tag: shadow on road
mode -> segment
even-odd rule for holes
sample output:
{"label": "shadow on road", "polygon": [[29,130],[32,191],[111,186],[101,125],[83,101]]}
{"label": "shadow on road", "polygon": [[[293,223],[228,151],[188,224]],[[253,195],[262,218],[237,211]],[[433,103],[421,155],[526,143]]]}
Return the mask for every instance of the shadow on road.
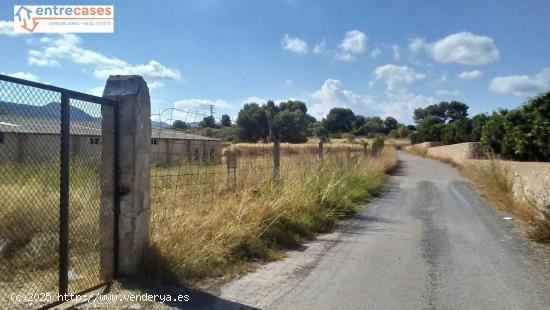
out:
{"label": "shadow on road", "polygon": [[258,309],[253,307],[252,307],[218,297],[209,293],[195,289],[164,283],[151,283],[147,281],[133,281],[123,280],[121,282],[124,289],[135,291],[152,295],[169,295],[173,297],[180,295],[189,295],[189,301],[177,302],[165,302],[164,304],[167,306],[178,309]]}
{"label": "shadow on road", "polygon": [[[171,284],[154,279],[119,279],[114,286],[110,285],[94,292],[93,295],[104,296],[111,294],[119,296],[133,296],[137,299],[122,301],[119,297],[118,301],[110,302],[105,301],[100,297],[89,302],[84,302],[68,304],[62,309],[95,309],[99,308],[104,309],[133,309],[137,306],[139,307],[134,309],[142,309],[142,307],[156,309],[162,309],[166,308],[175,309],[240,309],[251,310],[256,308],[236,302],[218,297],[212,294],[196,289]],[[186,302],[184,298],[186,294],[188,297]],[[151,300],[155,295],[155,301]],[[168,300],[168,296],[173,300]]]}

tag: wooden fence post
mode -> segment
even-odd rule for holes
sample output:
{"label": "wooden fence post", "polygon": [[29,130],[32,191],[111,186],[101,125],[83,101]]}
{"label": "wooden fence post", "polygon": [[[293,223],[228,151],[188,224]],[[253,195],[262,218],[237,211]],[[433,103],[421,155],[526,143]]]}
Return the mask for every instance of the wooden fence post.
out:
{"label": "wooden fence post", "polygon": [[318,154],[319,162],[321,162],[322,164],[324,157],[323,159],[324,155],[324,144],[322,140],[321,139],[319,143]]}
{"label": "wooden fence post", "polygon": [[279,139],[275,139],[274,141],[273,158],[273,178],[276,185],[278,185],[278,184],[280,180],[280,144]]}

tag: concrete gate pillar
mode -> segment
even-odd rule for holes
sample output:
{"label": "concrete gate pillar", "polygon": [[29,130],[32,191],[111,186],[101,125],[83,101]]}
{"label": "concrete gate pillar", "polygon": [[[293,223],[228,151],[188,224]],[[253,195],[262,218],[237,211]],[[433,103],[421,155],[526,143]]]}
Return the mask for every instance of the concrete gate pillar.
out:
{"label": "concrete gate pillar", "polygon": [[151,212],[150,205],[150,182],[151,124],[150,120],[151,110],[149,91],[147,84],[141,76],[110,76],[104,90],[103,97],[119,101],[119,113],[118,117],[119,127],[119,156],[118,160],[119,168],[119,177],[120,211],[118,224],[119,229],[118,264],[118,274],[124,276],[130,276],[135,274],[141,261],[143,252],[148,242]]}

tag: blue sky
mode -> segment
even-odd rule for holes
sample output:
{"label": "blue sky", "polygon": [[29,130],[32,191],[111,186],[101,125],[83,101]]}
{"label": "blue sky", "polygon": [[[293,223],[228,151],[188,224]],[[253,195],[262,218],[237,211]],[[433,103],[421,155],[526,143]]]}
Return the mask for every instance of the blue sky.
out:
{"label": "blue sky", "polygon": [[[445,1],[439,0],[407,1],[403,0],[369,1],[133,1],[69,1],[56,4],[113,4],[115,8],[115,34],[14,35],[12,31],[13,5],[22,2],[2,1],[0,13],[0,72],[76,90],[100,94],[108,74],[142,74],[150,86],[154,112],[170,107],[206,111],[208,104],[214,104],[216,115],[227,114],[234,117],[245,102],[252,101],[299,99],[305,101],[314,117],[322,117],[334,106],[349,107],[358,114],[391,116],[410,124],[413,109],[444,100],[460,100],[470,105],[470,114],[518,106],[530,96],[550,89],[550,1]],[[35,1],[22,4],[53,4],[47,1]]]}

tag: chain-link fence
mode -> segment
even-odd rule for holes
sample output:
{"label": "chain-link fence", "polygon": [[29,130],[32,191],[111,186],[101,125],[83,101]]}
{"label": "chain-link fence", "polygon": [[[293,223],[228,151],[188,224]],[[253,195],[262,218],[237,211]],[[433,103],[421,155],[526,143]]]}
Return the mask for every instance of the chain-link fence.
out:
{"label": "chain-link fence", "polygon": [[207,226],[213,224],[206,220],[202,223],[187,223],[203,210],[205,215],[213,208],[226,208],[227,204],[236,203],[245,195],[252,195],[262,187],[274,187],[296,170],[304,171],[303,167],[310,167],[312,175],[324,162],[344,163],[363,158],[366,154],[366,145],[342,143],[319,144],[318,140],[312,139],[306,144],[294,144],[280,143],[278,152],[273,143],[231,143],[239,129],[234,126],[222,125],[222,120],[206,112],[201,112],[171,108],[152,116],[153,124],[151,145],[152,149],[151,193],[152,201],[152,218],[150,238],[151,248],[160,252],[153,255],[169,256],[178,251],[187,251],[184,255],[192,255],[192,251],[216,251],[216,249],[205,249],[200,243],[207,241],[191,235],[176,236],[182,231],[181,225]]}
{"label": "chain-link fence", "polygon": [[114,275],[115,220],[115,197],[103,193],[113,193],[115,173],[115,124],[116,102],[47,85],[17,79],[0,75],[0,308],[7,309],[19,308],[24,309],[41,307],[59,302],[59,295],[74,294],[93,288],[110,280]]}

